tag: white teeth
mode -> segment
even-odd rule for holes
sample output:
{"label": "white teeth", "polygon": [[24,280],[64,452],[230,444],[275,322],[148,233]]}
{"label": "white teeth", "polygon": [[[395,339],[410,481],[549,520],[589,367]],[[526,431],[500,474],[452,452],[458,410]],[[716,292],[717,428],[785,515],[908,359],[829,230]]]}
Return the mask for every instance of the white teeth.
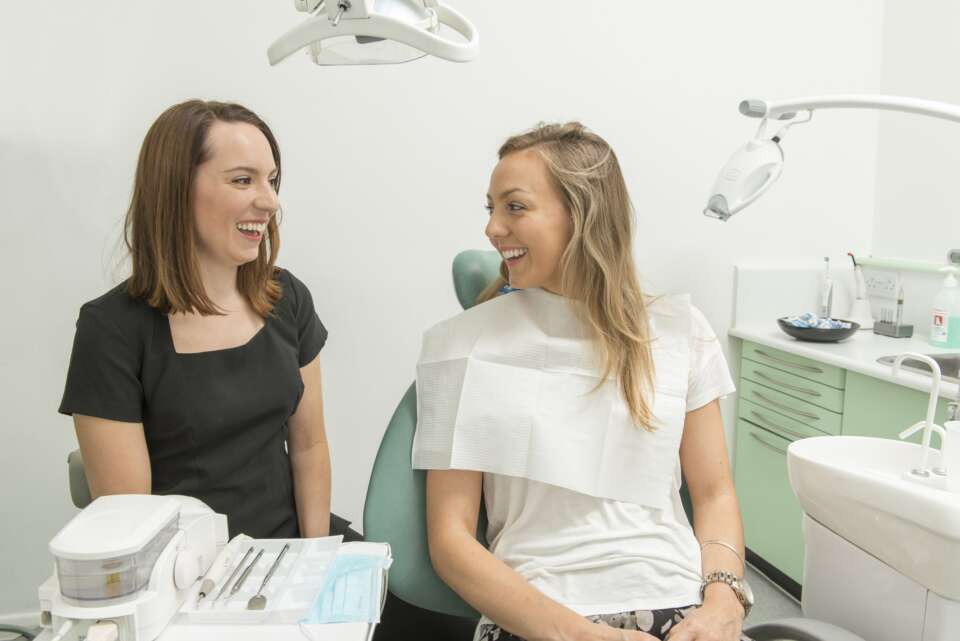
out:
{"label": "white teeth", "polygon": [[240,230],[254,232],[262,234],[266,227],[266,223],[238,223],[236,227]]}
{"label": "white teeth", "polygon": [[524,255],[527,253],[527,249],[508,249],[502,251],[502,257],[509,259],[516,258]]}

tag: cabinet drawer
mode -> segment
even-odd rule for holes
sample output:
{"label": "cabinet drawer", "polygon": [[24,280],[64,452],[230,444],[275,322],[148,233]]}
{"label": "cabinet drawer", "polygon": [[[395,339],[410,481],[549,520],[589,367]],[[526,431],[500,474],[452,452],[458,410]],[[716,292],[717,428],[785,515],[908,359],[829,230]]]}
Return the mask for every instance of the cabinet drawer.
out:
{"label": "cabinet drawer", "polygon": [[799,583],[802,583],[803,560],[802,511],[789,483],[786,461],[786,449],[791,441],[771,433],[740,418],[736,428],[735,484],[743,521],[746,547]]}
{"label": "cabinet drawer", "polygon": [[745,399],[741,398],[738,402],[738,418],[748,421],[776,434],[781,437],[793,440],[827,435],[827,433],[777,412],[771,410]]}
{"label": "cabinet drawer", "polygon": [[[897,433],[925,417],[929,401],[929,394],[855,372],[848,372],[842,434],[847,435],[897,439]],[[935,412],[934,421],[942,426],[946,418],[949,400],[941,397]],[[922,432],[918,432],[909,438],[909,442],[920,443],[922,439]]]}
{"label": "cabinet drawer", "polygon": [[841,414],[843,406],[844,391],[815,381],[744,358],[741,362],[741,376],[755,382],[796,398]]}
{"label": "cabinet drawer", "polygon": [[841,430],[842,415],[798,399],[766,386],[760,385],[747,379],[741,379],[739,399],[751,401],[767,409],[791,418],[799,422],[831,435],[839,435]]}
{"label": "cabinet drawer", "polygon": [[768,365],[777,369],[791,373],[806,379],[813,380],[838,389],[844,389],[846,370],[833,366],[748,341],[744,341],[743,346],[742,356],[756,362]]}

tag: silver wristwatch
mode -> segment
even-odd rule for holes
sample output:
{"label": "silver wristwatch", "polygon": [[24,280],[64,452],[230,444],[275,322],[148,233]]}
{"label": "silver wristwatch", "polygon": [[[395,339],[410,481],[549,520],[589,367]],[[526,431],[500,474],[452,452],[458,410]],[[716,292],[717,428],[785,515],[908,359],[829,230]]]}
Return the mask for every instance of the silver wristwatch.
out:
{"label": "silver wristwatch", "polygon": [[740,578],[730,572],[722,571],[709,573],[703,580],[700,591],[701,600],[703,599],[706,587],[712,583],[719,582],[727,584],[733,591],[744,609],[744,619],[748,615],[750,610],[754,603],[754,596],[751,588],[744,578]]}

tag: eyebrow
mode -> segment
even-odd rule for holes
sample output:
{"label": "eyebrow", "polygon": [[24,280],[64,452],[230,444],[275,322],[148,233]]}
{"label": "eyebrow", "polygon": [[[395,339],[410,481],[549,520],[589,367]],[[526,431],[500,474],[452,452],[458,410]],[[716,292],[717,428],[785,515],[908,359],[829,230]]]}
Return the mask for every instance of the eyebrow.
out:
{"label": "eyebrow", "polygon": [[[258,174],[259,172],[257,169],[249,166],[237,166],[223,171],[223,173],[228,173],[238,171],[244,171],[249,173]],[[274,168],[270,173],[271,174],[276,173],[278,169]]]}
{"label": "eyebrow", "polygon": [[[515,187],[504,191],[500,193],[498,198],[501,199],[505,198],[511,194],[515,192],[521,192],[533,195],[532,192],[519,187]],[[490,198],[489,194],[487,194],[487,197]]]}

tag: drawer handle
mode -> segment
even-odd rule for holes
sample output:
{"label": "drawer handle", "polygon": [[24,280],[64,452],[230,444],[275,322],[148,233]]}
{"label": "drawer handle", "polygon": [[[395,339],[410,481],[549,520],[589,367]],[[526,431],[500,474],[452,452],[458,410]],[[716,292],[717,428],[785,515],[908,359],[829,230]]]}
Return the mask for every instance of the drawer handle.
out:
{"label": "drawer handle", "polygon": [[753,373],[757,376],[768,381],[784,388],[809,395],[815,397],[820,397],[823,395],[818,391],[809,389],[783,382],[767,375],[760,371],[754,370]]}
{"label": "drawer handle", "polygon": [[819,416],[812,413],[796,409],[768,398],[762,394],[752,389],[752,394],[753,394],[764,401],[776,407],[785,411],[791,412],[812,420],[820,420]]}
{"label": "drawer handle", "polygon": [[784,427],[770,420],[762,414],[754,410],[750,410],[750,414],[765,422],[766,424],[779,431],[781,431],[798,438],[807,438],[807,435],[795,431],[789,428]]}
{"label": "drawer handle", "polygon": [[751,431],[750,435],[760,443],[766,447],[777,452],[785,455],[787,454],[786,450],[780,448],[766,441],[755,433]]}
{"label": "drawer handle", "polygon": [[823,374],[825,371],[820,368],[812,366],[795,363],[773,356],[759,349],[755,349],[756,353],[772,360],[791,367],[819,374]]}

